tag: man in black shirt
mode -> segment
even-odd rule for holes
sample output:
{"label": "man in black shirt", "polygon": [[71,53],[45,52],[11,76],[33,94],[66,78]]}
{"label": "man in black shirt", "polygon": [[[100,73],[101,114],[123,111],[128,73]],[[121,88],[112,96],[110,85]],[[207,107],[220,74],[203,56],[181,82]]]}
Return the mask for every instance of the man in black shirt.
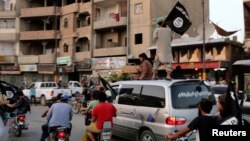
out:
{"label": "man in black shirt", "polygon": [[209,140],[209,136],[212,136],[208,133],[210,133],[212,127],[214,127],[218,125],[218,118],[215,117],[210,115],[209,112],[210,114],[213,105],[212,102],[207,99],[202,99],[200,103],[199,104],[199,116],[194,119],[187,127],[182,128],[182,129],[175,133],[168,133],[166,136],[166,138],[173,140],[183,136],[189,132],[193,130],[197,130],[196,132],[198,135],[199,139],[196,140],[203,141]]}

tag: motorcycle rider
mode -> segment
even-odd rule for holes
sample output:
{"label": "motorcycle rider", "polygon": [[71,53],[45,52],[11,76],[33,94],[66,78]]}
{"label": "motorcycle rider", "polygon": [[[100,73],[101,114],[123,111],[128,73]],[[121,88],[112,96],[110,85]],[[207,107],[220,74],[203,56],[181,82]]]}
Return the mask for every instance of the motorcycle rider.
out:
{"label": "motorcycle rider", "polygon": [[25,114],[28,112],[30,112],[30,105],[29,98],[22,93],[23,92],[18,92],[19,98],[15,103],[11,104],[10,105],[9,101],[7,101],[3,104],[9,108],[13,108],[15,109],[13,113],[16,115]]}
{"label": "motorcycle rider", "polygon": [[91,95],[91,99],[87,107],[87,108],[83,113],[85,116],[85,125],[89,125],[90,123],[91,118],[92,116],[91,117],[92,113],[92,110],[94,107],[95,106],[99,103],[98,96],[99,92],[98,90],[94,90]]}
{"label": "motorcycle rider", "polygon": [[60,102],[54,103],[50,108],[47,114],[47,118],[49,129],[49,133],[53,133],[56,129],[58,127],[66,127],[69,134],[70,134],[71,126],[70,120],[71,122],[73,115],[73,113],[72,108],[70,104],[67,103],[69,99],[69,97],[67,93],[63,93],[61,97],[61,98]]}
{"label": "motorcycle rider", "polygon": [[99,92],[98,96],[99,104],[97,104],[94,108],[92,112],[92,121],[90,125],[86,127],[86,130],[82,138],[82,141],[87,141],[88,137],[91,141],[95,141],[95,139],[93,133],[101,133],[103,128],[103,123],[106,121],[113,121],[113,117],[116,117],[116,111],[117,111],[113,104],[106,102],[107,98],[106,94],[103,92]]}
{"label": "motorcycle rider", "polygon": [[[49,110],[52,105],[53,104],[57,102],[60,102],[62,94],[63,93],[59,93],[55,99],[51,100],[53,101],[48,104],[48,108],[42,113],[41,117],[46,117]],[[42,134],[40,140],[41,141],[45,141],[47,137],[49,137],[48,123],[44,123],[46,124],[43,124],[41,128],[42,128]]]}

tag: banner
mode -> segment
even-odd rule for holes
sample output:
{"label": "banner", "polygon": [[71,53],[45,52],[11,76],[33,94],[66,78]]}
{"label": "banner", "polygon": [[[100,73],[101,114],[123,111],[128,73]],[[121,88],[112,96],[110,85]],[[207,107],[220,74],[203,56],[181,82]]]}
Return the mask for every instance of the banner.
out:
{"label": "banner", "polygon": [[176,3],[176,4],[169,14],[165,20],[165,24],[166,22],[168,26],[175,32],[181,35],[182,35],[188,30],[192,23],[191,22],[189,18],[189,16],[184,6],[179,2]]}

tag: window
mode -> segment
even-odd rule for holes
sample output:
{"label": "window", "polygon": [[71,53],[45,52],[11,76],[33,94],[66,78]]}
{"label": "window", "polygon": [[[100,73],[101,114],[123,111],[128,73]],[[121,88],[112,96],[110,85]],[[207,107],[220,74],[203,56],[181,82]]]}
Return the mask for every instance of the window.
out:
{"label": "window", "polygon": [[121,89],[118,92],[119,97],[118,102],[118,104],[122,104],[129,105],[139,106],[138,100],[140,96],[140,92],[142,87],[141,85],[122,85]]}
{"label": "window", "polygon": [[135,9],[135,14],[141,14],[143,11],[143,4],[142,3],[139,3],[135,4],[135,8],[134,11]]}
{"label": "window", "polygon": [[65,43],[63,47],[64,51],[64,52],[68,52],[68,45]]}
{"label": "window", "polygon": [[118,103],[121,104],[137,106],[141,106],[157,108],[164,108],[165,106],[165,92],[163,87],[157,86],[153,86],[147,85],[143,86],[139,85],[122,85],[121,89],[119,91],[119,96]]}
{"label": "window", "polygon": [[142,44],[143,40],[142,42],[142,33],[138,33],[140,34],[135,34],[135,44]]}
{"label": "window", "polygon": [[68,19],[66,17],[64,20],[64,27],[67,28],[68,28]]}
{"label": "window", "polygon": [[163,87],[159,86],[153,86],[147,85],[149,86],[143,86],[143,89],[141,94],[140,105],[142,106],[149,107],[160,108],[164,108],[165,106],[165,89]]}
{"label": "window", "polygon": [[[204,98],[208,99],[215,100],[215,98],[212,94],[208,87],[204,84],[200,82],[188,82],[184,83],[178,83],[174,84],[171,88],[171,95],[173,107],[177,109],[182,109],[197,108],[198,106],[198,104],[202,98]],[[216,102],[214,100],[214,105]]]}

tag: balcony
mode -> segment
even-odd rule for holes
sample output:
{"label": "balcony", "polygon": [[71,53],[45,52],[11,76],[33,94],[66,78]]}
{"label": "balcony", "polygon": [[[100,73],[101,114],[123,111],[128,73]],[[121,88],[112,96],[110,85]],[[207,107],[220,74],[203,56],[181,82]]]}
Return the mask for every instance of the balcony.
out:
{"label": "balcony", "polygon": [[14,63],[12,64],[16,63],[16,59],[17,57],[13,55],[5,55],[7,56],[2,55],[0,56],[3,56],[3,60],[1,62],[0,60],[0,64],[7,64]]}
{"label": "balcony", "polygon": [[77,31],[79,35],[78,37],[80,38],[83,37],[88,37],[89,40],[91,37],[91,26],[86,26],[84,27],[77,28]]}
{"label": "balcony", "polygon": [[94,4],[97,6],[102,7],[108,7],[113,6],[117,4],[117,0],[94,0]]}
{"label": "balcony", "polygon": [[74,62],[79,62],[84,60],[84,58],[91,58],[91,52],[90,51],[87,51],[83,52],[76,52],[74,58]]}
{"label": "balcony", "polygon": [[113,56],[122,55],[126,55],[126,47],[111,47],[107,48],[104,48],[94,49],[93,54],[94,57],[105,56]]}
{"label": "balcony", "polygon": [[79,6],[79,12],[82,13],[86,12],[87,11],[89,13],[91,13],[91,6],[92,8],[91,2],[86,2],[88,3],[80,3]]}
{"label": "balcony", "polygon": [[20,33],[20,40],[42,40],[51,39],[55,39],[56,36],[58,40],[60,37],[60,35],[58,31],[54,30],[46,30],[44,31],[25,31]]}
{"label": "balcony", "polygon": [[[55,15],[55,7],[53,6],[49,6],[51,7],[41,7],[29,8],[25,8],[21,9],[21,12],[20,17],[36,17],[47,16],[51,16]],[[61,15],[59,14],[60,9],[58,6],[56,10],[59,12],[56,14]]]}
{"label": "balcony", "polygon": [[126,26],[127,24],[127,17],[120,17],[119,21],[117,21],[114,19],[109,19],[101,20],[94,22],[94,28],[95,30],[100,29],[113,27]]}
{"label": "balcony", "polygon": [[17,41],[18,39],[18,33],[0,33],[0,41],[9,41],[7,42],[12,41]]}
{"label": "balcony", "polygon": [[35,64],[39,63],[39,56],[37,55],[24,55],[22,56],[18,56],[18,64]]}
{"label": "balcony", "polygon": [[62,15],[65,15],[76,12],[79,10],[79,6],[78,3],[72,3],[74,4],[67,5],[62,7],[61,9]]}
{"label": "balcony", "polygon": [[16,12],[14,11],[0,11],[0,18],[16,18]]}
{"label": "balcony", "polygon": [[54,54],[45,54],[43,55],[39,55],[39,64],[54,64],[56,61],[56,55]]}

